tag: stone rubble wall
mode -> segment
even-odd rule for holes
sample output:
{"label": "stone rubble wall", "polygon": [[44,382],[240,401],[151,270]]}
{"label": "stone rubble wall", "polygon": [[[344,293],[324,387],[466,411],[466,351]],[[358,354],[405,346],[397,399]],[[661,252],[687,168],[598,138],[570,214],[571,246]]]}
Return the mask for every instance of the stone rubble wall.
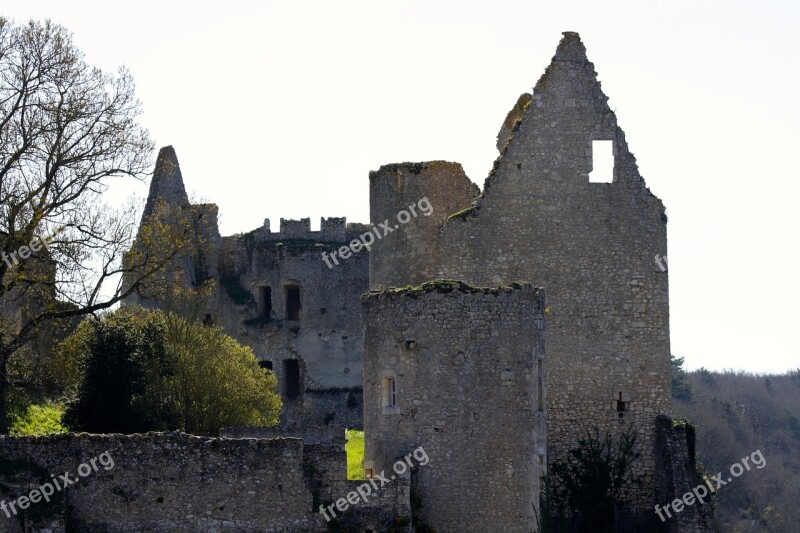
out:
{"label": "stone rubble wall", "polygon": [[[346,463],[343,447],[339,445],[309,444],[294,438],[254,439],[230,439],[192,436],[176,432],[135,435],[115,435],[66,434],[43,437],[18,437],[0,436],[0,483],[11,491],[22,490],[26,492],[1,495],[8,501],[26,494],[31,487],[67,472],[80,480],[63,491],[66,510],[55,508],[49,524],[58,532],[60,525],[75,531],[183,531],[188,532],[228,530],[262,532],[327,531],[325,522],[313,505],[333,491],[338,492],[346,477]],[[77,476],[78,467],[107,451],[113,461],[113,467],[107,470],[98,462],[98,470],[84,477]],[[386,497],[374,506],[388,505],[382,512],[387,518],[408,512],[408,500]],[[21,515],[10,520],[0,513],[0,531],[21,531]],[[9,473],[14,465],[27,464],[32,477],[23,483]]]}

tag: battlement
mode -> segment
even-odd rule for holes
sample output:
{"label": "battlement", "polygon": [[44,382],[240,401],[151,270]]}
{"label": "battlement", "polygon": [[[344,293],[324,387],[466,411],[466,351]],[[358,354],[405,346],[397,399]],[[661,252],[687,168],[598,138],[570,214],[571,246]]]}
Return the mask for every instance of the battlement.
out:
{"label": "battlement", "polygon": [[279,232],[272,232],[270,218],[265,219],[263,226],[256,231],[257,235],[266,242],[271,242],[283,240],[306,240],[318,242],[346,242],[348,238],[348,231],[351,224],[347,224],[345,217],[321,217],[320,231],[311,231],[310,217],[297,220],[280,218]]}

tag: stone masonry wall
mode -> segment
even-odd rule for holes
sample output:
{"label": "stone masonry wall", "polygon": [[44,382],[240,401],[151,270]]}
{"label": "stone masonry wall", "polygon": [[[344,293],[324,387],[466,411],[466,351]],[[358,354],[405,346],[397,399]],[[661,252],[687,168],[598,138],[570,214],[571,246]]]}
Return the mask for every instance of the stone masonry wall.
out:
{"label": "stone masonry wall", "polygon": [[[177,433],[151,433],[144,435],[106,435],[68,434],[43,437],[0,437],[0,497],[8,502],[65,473],[77,480],[49,504],[41,500],[24,510],[26,515],[37,515],[37,520],[27,519],[26,524],[48,525],[54,531],[109,532],[136,531],[165,531],[208,532],[224,530],[262,532],[320,532],[329,530],[317,507],[332,498],[346,496],[356,482],[346,482],[346,461],[343,445],[304,444],[302,440],[291,438],[257,439],[227,439],[200,437]],[[354,506],[348,517],[359,531],[376,523],[390,523],[398,517],[410,517],[408,482],[385,489],[362,505]],[[22,531],[23,514],[8,518],[0,511],[0,531]],[[89,464],[94,459],[98,468],[84,477],[77,475],[82,464]],[[28,477],[9,473],[16,468],[30,470]],[[96,460],[106,451],[114,463]]]}
{"label": "stone masonry wall", "polygon": [[[363,251],[328,267],[321,253],[330,253],[355,238],[353,233],[345,230],[344,218],[337,227],[327,224],[325,230],[330,236],[340,231],[342,240],[338,242],[316,240],[320,232],[301,233],[306,224],[290,226],[291,238],[261,229],[244,235],[223,238],[220,266],[221,291],[215,319],[229,335],[253,348],[259,360],[271,363],[284,399],[283,425],[306,424],[361,428],[362,349],[360,296],[368,287],[368,252]],[[285,364],[286,360],[297,360],[300,368],[300,390],[296,400],[288,397],[288,383]],[[301,308],[298,320],[290,319],[287,308],[287,291],[290,286],[299,287]],[[268,286],[271,293],[271,311],[267,317],[266,291]],[[282,228],[287,226],[287,221],[282,221]]]}
{"label": "stone masonry wall", "polygon": [[[441,161],[415,164],[409,163],[385,165],[377,171],[370,172],[370,223],[377,227],[386,220],[394,231],[376,242],[375,247],[380,249],[380,254],[372,255],[369,262],[370,289],[379,289],[424,283],[436,278],[438,261],[438,247],[434,246],[438,233],[448,216],[476,199],[479,191],[477,186],[468,179],[460,164]],[[428,198],[432,211],[429,216],[416,216],[406,224],[398,225],[397,216],[401,210],[405,210],[423,198]]]}
{"label": "stone masonry wall", "polygon": [[[415,518],[438,531],[495,531],[502,523],[502,531],[527,533],[534,528],[539,502],[540,477],[545,451],[544,391],[539,379],[539,367],[544,355],[544,292],[527,285],[478,290],[456,282],[436,282],[412,289],[372,292],[362,297],[365,335],[365,469],[390,477],[395,460],[421,446],[429,458],[427,465],[415,467],[411,480],[423,505]],[[391,379],[395,381],[396,406],[391,406],[388,397]]]}
{"label": "stone masonry wall", "polygon": [[[326,262],[322,254],[338,250],[369,228],[361,224],[348,224],[345,218],[322,218],[319,232],[310,230],[310,219],[292,220],[281,219],[279,231],[271,231],[269,218],[262,227],[245,234],[219,237],[217,205],[189,203],[175,150],[166,146],[159,153],[143,220],[152,216],[167,217],[166,222],[183,226],[192,240],[191,250],[177,257],[160,275],[166,282],[166,290],[148,291],[131,295],[125,303],[160,308],[222,327],[225,332],[253,349],[258,359],[275,373],[284,402],[281,422],[284,427],[320,424],[362,428],[362,348],[360,295],[368,289],[368,251],[363,250],[346,259]],[[287,308],[290,287],[299,289],[299,316],[290,316]],[[194,291],[208,280],[216,281],[215,290],[198,297]],[[299,378],[296,388],[287,365],[297,361]]]}
{"label": "stone masonry wall", "polygon": [[[652,509],[655,480],[655,415],[671,413],[668,279],[653,259],[656,254],[666,254],[666,220],[663,204],[647,188],[588,59],[578,35],[566,32],[553,60],[529,97],[520,98],[512,112],[497,141],[502,151],[478,201],[449,216],[434,238],[402,252],[409,255],[401,265],[427,264],[421,269],[440,278],[457,279],[484,286],[523,280],[544,288],[548,295],[548,356],[547,369],[548,455],[551,461],[563,459],[579,438],[594,428],[614,433],[632,426],[638,431],[641,457],[633,469],[645,484],[629,496],[640,509]],[[381,213],[400,208],[407,202],[405,190],[426,185],[399,184],[389,176],[379,174],[380,183],[372,184],[371,209]],[[593,140],[612,140],[615,158],[613,183],[590,183]],[[371,278],[371,288],[381,288],[386,280],[398,287],[419,279],[415,272],[400,268],[393,277]],[[370,261],[380,266],[397,253],[382,242],[373,247]],[[453,195],[459,198],[462,185],[456,180]],[[421,180],[420,175],[410,175],[407,180]]]}
{"label": "stone masonry wall", "polygon": [[[660,414],[657,418],[657,435],[656,439],[658,478],[659,482],[656,492],[656,501],[662,507],[705,483],[697,468],[695,454],[695,428],[689,424],[675,425],[673,419]],[[696,501],[692,506],[686,505],[680,513],[674,513],[665,523],[665,531],[672,533],[700,533],[713,530],[713,511],[709,496],[705,506]]]}
{"label": "stone masonry wall", "polygon": [[303,443],[300,439],[237,440],[196,437],[182,434],[114,435],[68,434],[36,438],[0,437],[0,455],[6,461],[28,461],[57,476],[67,472],[76,479],[79,466],[107,451],[113,460],[113,468],[105,471],[104,467],[66,488],[67,524],[75,531],[128,531],[133,530],[208,531],[231,528],[243,531],[277,531],[324,530],[312,512],[312,495],[303,477]]}

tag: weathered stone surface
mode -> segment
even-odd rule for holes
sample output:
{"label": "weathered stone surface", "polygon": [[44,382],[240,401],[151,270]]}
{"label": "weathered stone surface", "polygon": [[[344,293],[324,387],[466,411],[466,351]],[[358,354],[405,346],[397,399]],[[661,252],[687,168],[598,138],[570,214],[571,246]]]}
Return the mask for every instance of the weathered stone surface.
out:
{"label": "weathered stone surface", "polygon": [[[411,479],[422,505],[416,518],[438,531],[530,531],[538,509],[541,471],[545,458],[544,381],[539,379],[540,363],[544,358],[544,292],[529,285],[495,288],[474,288],[458,282],[435,282],[417,288],[372,292],[362,298],[365,327],[365,468],[392,476],[394,463],[421,446],[429,458],[428,463],[415,468]],[[387,406],[387,378],[395,381],[396,406]]]}
{"label": "weathered stone surface", "polygon": [[[516,105],[510,116],[517,125],[474,205],[464,201],[457,211],[432,201],[434,212],[451,209],[448,218],[424,221],[433,226],[418,234],[421,241],[398,250],[393,243],[377,242],[371,253],[370,287],[374,289],[417,283],[434,277],[464,280],[481,286],[525,280],[544,288],[548,294],[547,390],[549,461],[563,459],[567,450],[594,427],[613,433],[631,424],[638,429],[640,458],[634,472],[644,480],[643,487],[630,493],[631,502],[641,510],[654,508],[655,415],[671,413],[668,278],[654,263],[654,254],[666,254],[666,219],[662,202],[647,189],[594,71],[577,34],[567,32],[552,61],[534,89],[529,105]],[[385,171],[371,180],[371,211],[384,214],[405,207],[410,189],[429,198],[462,197],[461,180],[427,180],[424,173],[407,173],[401,182]],[[615,159],[613,183],[589,183],[593,140],[613,140]],[[624,413],[616,410],[620,392],[627,398]],[[518,335],[507,342],[521,342]]]}
{"label": "weathered stone surface", "polygon": [[[294,532],[327,531],[327,525],[318,508],[322,503],[344,496],[361,482],[346,481],[345,453],[341,445],[307,444],[296,438],[234,439],[200,437],[177,433],[149,433],[142,435],[105,435],[71,434],[42,437],[0,437],[0,454],[4,467],[0,476],[1,486],[16,493],[1,495],[7,501],[25,495],[32,489],[67,472],[76,482],[67,487],[57,505],[44,508],[45,502],[34,503],[29,509],[47,515],[39,521],[37,531],[49,524],[56,531],[162,531],[209,532],[222,530],[264,532]],[[362,505],[354,506],[349,515],[357,524],[390,523],[398,517],[409,517],[410,509],[408,482],[399,481]],[[14,482],[8,473],[11,462],[24,463],[31,474],[27,483]],[[0,515],[0,531],[21,531],[22,514],[9,518]],[[99,467],[84,477],[77,475],[82,464],[90,465],[93,458]],[[107,469],[96,458],[106,451],[113,460],[113,468]]]}
{"label": "weathered stone surface", "polygon": [[147,216],[151,214],[158,199],[183,206],[189,206],[189,201],[176,153],[172,146],[165,146],[159,151],[147,201],[143,215]]}

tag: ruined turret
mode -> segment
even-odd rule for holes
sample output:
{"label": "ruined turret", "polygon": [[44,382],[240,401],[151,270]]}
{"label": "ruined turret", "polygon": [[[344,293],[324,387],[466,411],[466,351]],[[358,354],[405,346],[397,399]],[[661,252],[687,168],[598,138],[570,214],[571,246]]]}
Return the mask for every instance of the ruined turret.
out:
{"label": "ruined turret", "polygon": [[148,217],[152,212],[158,199],[162,199],[169,204],[176,204],[182,206],[188,206],[189,202],[176,153],[172,146],[167,146],[160,149],[156,164],[143,216]]}

